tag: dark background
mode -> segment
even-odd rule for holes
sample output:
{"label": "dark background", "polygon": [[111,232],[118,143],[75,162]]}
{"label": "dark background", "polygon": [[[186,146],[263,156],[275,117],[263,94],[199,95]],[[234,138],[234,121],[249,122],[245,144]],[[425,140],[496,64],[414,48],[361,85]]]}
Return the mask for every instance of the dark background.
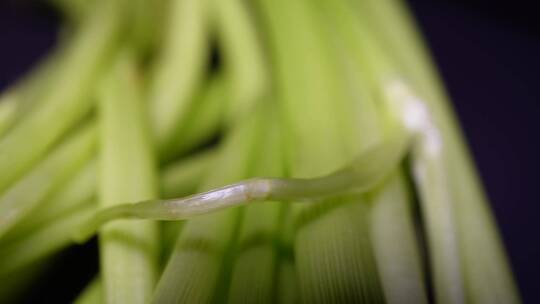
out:
{"label": "dark background", "polygon": [[[540,241],[536,234],[540,231],[540,139],[540,84],[538,75],[540,70],[540,27],[533,1],[452,1],[408,0],[422,29],[451,96],[473,153],[492,204],[525,303],[540,303],[540,295],[537,284],[540,267]],[[30,1],[0,0],[0,89],[4,88],[24,73],[54,44],[58,17],[51,11]],[[68,250],[56,263],[56,267],[64,270],[47,279],[46,283],[35,287],[27,300],[31,302],[38,302],[45,295],[50,303],[66,302],[72,299],[88,280],[90,275],[79,275],[97,269],[96,261],[85,257],[98,255],[94,244]],[[52,294],[49,290],[61,291]]]}

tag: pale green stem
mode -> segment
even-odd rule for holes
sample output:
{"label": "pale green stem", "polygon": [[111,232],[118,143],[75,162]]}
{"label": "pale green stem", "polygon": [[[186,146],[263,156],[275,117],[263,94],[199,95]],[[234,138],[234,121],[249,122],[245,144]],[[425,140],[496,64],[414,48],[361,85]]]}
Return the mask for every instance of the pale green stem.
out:
{"label": "pale green stem", "polygon": [[[224,211],[196,218],[186,223],[156,289],[153,301],[157,303],[174,303],[178,302],[191,303],[208,303],[214,298],[220,284],[220,276],[228,262],[225,257],[234,241],[239,212],[237,209],[229,209]],[[206,189],[241,179],[247,175],[249,171],[256,153],[255,149],[261,126],[257,119],[260,115],[248,116],[233,128],[221,149],[215,164],[202,187]]]}
{"label": "pale green stem", "polygon": [[277,201],[298,201],[311,202],[339,195],[349,191],[362,192],[368,191],[385,177],[397,166],[407,151],[408,135],[395,130],[384,143],[375,146],[361,154],[349,165],[326,176],[309,179],[259,178],[248,180],[184,198],[164,200],[152,200],[135,203],[120,204],[109,208],[100,210],[90,221],[82,225],[76,236],[76,240],[83,241],[95,233],[100,226],[109,221],[122,218],[142,218],[160,220],[180,220],[228,208],[266,200]]}
{"label": "pale green stem", "polygon": [[[282,216],[282,205],[277,202],[266,201],[259,204],[248,205],[245,209],[240,229],[237,249],[235,253],[234,264],[231,272],[228,299],[228,303],[273,303],[276,278],[275,272],[278,255],[278,241]],[[258,160],[254,171],[254,175],[264,175],[283,176],[284,172],[283,163],[281,131],[276,114],[270,108],[266,120],[267,129],[262,135],[263,141],[260,146],[265,147],[265,151]]]}
{"label": "pale green stem", "polygon": [[[140,78],[134,55],[125,50],[119,53],[112,67],[102,80],[98,95],[99,107],[101,149],[99,156],[99,172],[98,197],[100,207],[111,207],[122,201],[139,200],[157,197],[157,170],[151,144],[152,143],[149,123],[142,97]],[[116,222],[106,226],[100,234],[100,253],[101,269],[106,303],[146,303],[150,298],[157,280],[159,249],[158,228],[155,222],[142,223],[130,222]]]}
{"label": "pale green stem", "polygon": [[[326,174],[348,163],[374,141],[371,130],[381,132],[353,115],[358,108],[350,98],[351,94],[346,90],[348,78],[343,71],[342,55],[334,45],[336,32],[328,28],[327,19],[313,1],[300,1],[260,0],[260,13],[268,29],[272,58],[275,66],[278,95],[282,107],[287,139],[288,165],[294,177],[311,177]],[[369,239],[367,218],[363,211],[365,202],[360,194],[355,199],[346,201],[339,198],[328,200],[321,204],[305,205],[297,204],[294,208],[296,226],[295,251],[295,261],[302,300],[309,303],[357,302],[369,300],[380,300],[381,292],[377,282],[378,275],[374,265]],[[377,113],[365,113],[367,117]]]}
{"label": "pale green stem", "polygon": [[415,234],[412,211],[406,194],[403,178],[397,174],[375,192],[371,200],[373,204],[371,212],[371,236],[376,260],[380,274],[386,302],[390,304],[406,303],[415,304],[427,303],[427,295],[424,283],[425,276],[422,272],[421,262],[418,248],[419,244]]}
{"label": "pale green stem", "polygon": [[520,303],[519,295],[491,212],[473,163],[466,146],[441,80],[432,61],[415,22],[402,1],[392,0],[363,0],[354,2],[358,5],[359,18],[370,23],[375,35],[384,43],[384,47],[407,76],[419,96],[424,99],[432,114],[434,124],[438,127],[444,147],[443,161],[445,165],[445,174],[453,204],[455,221],[457,228],[459,246],[467,300],[473,303]]}
{"label": "pale green stem", "polygon": [[231,101],[228,112],[228,120],[233,120],[243,114],[251,112],[256,102],[258,102],[265,92],[267,85],[267,73],[263,56],[262,48],[258,40],[259,39],[254,22],[251,17],[246,2],[241,0],[212,0],[212,11],[215,16],[214,26],[217,33],[217,37],[219,45],[224,57],[224,67],[230,80]]}
{"label": "pale green stem", "polygon": [[209,9],[207,0],[172,0],[168,17],[164,43],[154,68],[154,72],[149,91],[149,104],[151,116],[152,129],[158,145],[166,152],[168,148],[166,143],[170,143],[177,134],[179,123],[186,117],[188,106],[194,95],[203,75],[206,60],[208,40],[207,36],[209,19]]}
{"label": "pale green stem", "polygon": [[43,201],[52,193],[60,187],[72,177],[86,161],[88,161],[95,150],[96,136],[94,126],[90,125],[84,127],[69,138],[50,154],[37,166],[27,175],[25,176],[0,196],[0,238]]}
{"label": "pale green stem", "polygon": [[164,144],[168,147],[166,151],[162,150],[161,159],[166,162],[173,158],[184,154],[198,145],[207,141],[217,134],[224,123],[224,114],[226,107],[230,100],[229,95],[225,88],[225,79],[219,74],[215,75],[211,75],[209,80],[203,86],[199,91],[193,102],[191,102],[188,113],[182,122],[179,131],[181,140],[174,138],[171,142]]}
{"label": "pale green stem", "polygon": [[96,175],[95,161],[91,161],[78,170],[78,172],[62,185],[61,189],[57,189],[54,193],[42,201],[14,226],[0,241],[0,243],[9,242],[14,239],[23,238],[33,233],[37,229],[51,223],[61,217],[80,207],[80,203],[95,200],[95,192],[97,180]]}
{"label": "pale green stem", "polygon": [[38,162],[41,158],[68,129],[82,118],[89,110],[91,106],[91,100],[88,95],[103,63],[119,31],[121,23],[118,12],[116,1],[101,1],[87,18],[65,53],[64,61],[57,72],[57,85],[50,89],[39,106],[28,114],[5,136],[0,139],[0,193],[4,192],[7,187],[12,184]]}
{"label": "pale green stem", "polygon": [[[28,218],[28,223],[20,222],[21,231],[13,231],[0,241],[0,258],[0,274],[10,269],[18,273],[23,268],[47,257],[71,244],[74,225],[77,227],[96,211],[97,205],[94,200],[96,179],[95,170],[92,163],[81,170],[76,178],[65,186],[60,192],[54,195]],[[165,193],[170,196],[187,195],[195,191],[194,186],[196,180],[200,183],[204,174],[213,164],[214,152],[208,153],[204,155],[183,161],[166,168],[162,174],[161,183],[165,188]]]}

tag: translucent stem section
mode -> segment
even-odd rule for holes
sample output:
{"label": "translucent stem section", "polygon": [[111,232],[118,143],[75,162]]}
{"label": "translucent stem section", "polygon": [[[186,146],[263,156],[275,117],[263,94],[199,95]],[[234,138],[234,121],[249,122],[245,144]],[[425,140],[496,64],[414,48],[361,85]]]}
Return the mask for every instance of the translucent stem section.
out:
{"label": "translucent stem section", "polygon": [[100,226],[109,221],[122,218],[139,218],[161,220],[179,220],[253,202],[266,200],[283,201],[300,201],[311,202],[338,195],[348,191],[364,192],[370,189],[383,179],[392,170],[399,164],[406,152],[408,144],[408,136],[399,132],[395,132],[384,143],[375,146],[360,155],[349,165],[329,175],[317,178],[305,179],[255,178],[183,198],[166,200],[152,200],[131,204],[123,204],[101,210],[89,221],[83,224],[75,237],[78,241],[83,241],[94,233]]}

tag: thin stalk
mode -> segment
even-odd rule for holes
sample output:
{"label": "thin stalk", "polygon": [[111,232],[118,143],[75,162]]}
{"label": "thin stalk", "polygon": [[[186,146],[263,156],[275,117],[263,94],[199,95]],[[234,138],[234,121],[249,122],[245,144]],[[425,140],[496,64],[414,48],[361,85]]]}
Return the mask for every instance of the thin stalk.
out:
{"label": "thin stalk", "polygon": [[[25,222],[21,222],[17,228],[22,230],[13,231],[0,241],[0,246],[3,250],[0,256],[6,265],[6,269],[13,269],[12,273],[18,273],[24,268],[33,263],[41,261],[73,243],[72,237],[74,226],[78,226],[97,210],[95,199],[95,187],[97,182],[93,163],[81,169],[77,176],[60,191],[32,213]],[[201,181],[205,173],[213,163],[213,152],[192,159],[184,160],[166,168],[162,174],[160,184],[165,185],[166,193],[173,196],[182,195],[187,195],[193,192],[194,181]],[[0,260],[0,273],[4,273],[3,264]]]}
{"label": "thin stalk", "polygon": [[[278,250],[277,245],[282,217],[282,205],[274,201],[265,201],[260,204],[250,205],[245,208],[240,230],[238,247],[234,261],[228,299],[228,303],[273,303],[274,284],[277,280],[275,274]],[[264,155],[258,159],[254,173],[259,176],[263,175],[282,176],[284,173],[280,131],[275,113],[271,113],[266,120],[267,124],[266,131],[262,134],[263,140],[262,146],[266,147]]]}
{"label": "thin stalk", "polygon": [[217,32],[217,38],[220,49],[224,55],[224,66],[230,83],[229,88],[231,92],[231,102],[227,115],[230,121],[245,113],[250,113],[256,102],[262,97],[266,90],[268,77],[256,27],[245,2],[240,0],[213,0],[214,26]]}
{"label": "thin stalk", "polygon": [[0,138],[19,120],[33,108],[40,101],[42,97],[50,88],[55,81],[56,70],[59,66],[60,58],[62,57],[65,47],[62,43],[51,54],[40,60],[36,67],[32,68],[31,71],[5,90],[0,96]]}
{"label": "thin stalk", "polygon": [[396,168],[403,158],[407,150],[408,135],[396,131],[388,140],[367,150],[354,159],[350,164],[328,175],[310,179],[276,178],[256,178],[243,181],[183,198],[160,200],[149,200],[136,203],[119,204],[99,211],[87,222],[82,224],[80,229],[74,236],[80,241],[84,241],[94,233],[102,225],[109,221],[125,218],[132,218],[162,220],[180,220],[229,208],[262,201],[286,201],[311,203],[338,196],[347,192],[362,193],[370,190],[385,178]]}
{"label": "thin stalk", "polygon": [[57,86],[48,91],[42,102],[7,134],[0,139],[0,194],[38,162],[41,158],[70,127],[88,113],[91,105],[91,100],[88,95],[94,81],[112,46],[121,26],[121,20],[116,1],[100,1],[93,11],[88,17],[66,50],[64,61],[57,72]]}
{"label": "thin stalk", "polygon": [[[100,173],[98,189],[100,207],[114,206],[117,202],[152,198],[157,196],[157,175],[151,143],[149,123],[145,113],[135,59],[129,52],[125,51],[119,54],[111,69],[102,80],[98,96],[101,125],[101,147],[99,163]],[[158,264],[158,232],[156,223],[150,222],[139,223],[129,222],[117,222],[106,226],[100,234],[101,269],[106,303],[145,303],[149,300],[157,278]]]}
{"label": "thin stalk", "polygon": [[[211,169],[214,163],[213,162],[216,156],[216,151],[211,150],[199,152],[199,153],[184,160],[168,166],[161,180],[161,193],[164,198],[171,198],[186,195],[190,195],[196,192],[205,177]],[[162,246],[161,255],[161,261],[165,264],[174,248],[176,240],[184,224],[183,221],[160,222],[161,242]]]}
{"label": "thin stalk", "polygon": [[[262,7],[261,12],[267,24],[277,73],[276,79],[288,132],[289,165],[293,176],[308,177],[326,174],[348,162],[360,151],[373,142],[368,128],[349,128],[359,123],[349,113],[355,113],[355,108],[347,95],[338,69],[341,65],[325,29],[323,19],[309,1],[259,1]],[[352,200],[334,199],[306,208],[297,207],[295,213],[297,225],[295,245],[295,259],[302,300],[311,303],[380,301],[382,297],[370,245],[367,214],[363,214],[363,196],[357,196]],[[347,134],[342,130],[351,130]]]}
{"label": "thin stalk", "polygon": [[[216,292],[219,288],[219,278],[224,266],[226,255],[235,237],[240,209],[229,209],[217,213],[197,218],[186,223],[156,289],[153,300],[156,303],[209,303],[214,297]],[[248,173],[255,154],[256,140],[260,133],[259,114],[248,118],[234,127],[221,149],[213,169],[201,188],[206,189],[245,177]]]}
{"label": "thin stalk", "polygon": [[[411,222],[411,214],[406,212],[405,205],[407,200],[398,183],[389,181],[378,190],[378,199],[374,200],[370,216],[370,222],[373,245],[386,301],[398,303],[406,302],[413,303],[426,303],[426,294],[422,278],[418,253],[414,246],[416,242],[413,234]],[[357,19],[353,9],[349,7],[347,1],[319,1],[320,11],[324,12],[338,45],[342,45],[346,52],[350,61],[350,65],[354,67],[350,73],[357,73],[356,79],[363,80],[355,85],[365,89],[371,93],[373,99],[377,102],[379,106],[384,105],[395,108],[394,111],[402,112],[402,119],[407,125],[407,119],[405,111],[404,100],[389,100],[385,94],[381,92],[386,82],[393,77],[397,77],[398,73],[392,70],[390,64],[384,56],[384,52],[378,46],[363,24]],[[376,122],[369,123],[369,119],[364,118],[360,121],[364,129],[380,129]],[[373,108],[367,108],[363,108],[373,115],[377,113]],[[395,222],[395,228],[386,228],[388,222]],[[372,137],[376,140],[380,135],[373,132]],[[396,221],[390,220],[399,216],[403,217]],[[363,100],[362,104],[369,103]]]}
{"label": "thin stalk", "polygon": [[371,212],[371,235],[377,263],[385,296],[387,303],[427,303],[426,292],[418,248],[419,244],[415,234],[413,219],[405,189],[403,178],[399,174],[395,174],[373,194],[371,201],[373,205]]}
{"label": "thin stalk", "polygon": [[16,223],[10,231],[4,235],[0,241],[0,246],[5,246],[14,240],[24,238],[34,233],[46,225],[50,224],[62,217],[71,214],[73,210],[77,210],[95,199],[96,179],[96,173],[95,162],[91,162],[79,169],[75,175],[71,177],[71,180],[62,185],[62,188],[55,191],[32,210],[26,214],[26,216]]}
{"label": "thin stalk", "polygon": [[46,199],[52,193],[65,184],[91,156],[95,149],[96,137],[94,127],[90,125],[84,127],[69,138],[49,155],[28,174],[7,190],[0,198],[0,238],[30,212]]}
{"label": "thin stalk", "polygon": [[167,146],[177,134],[179,123],[186,117],[188,106],[194,95],[203,75],[207,50],[208,19],[209,11],[207,0],[173,0],[170,9],[167,19],[168,23],[162,48],[154,68],[154,73],[150,84],[149,95],[152,128],[157,142],[166,152]]}
{"label": "thin stalk", "polygon": [[172,198],[184,195],[195,193],[200,186],[200,184],[211,170],[214,164],[214,161],[217,156],[217,151],[213,149],[199,152],[197,154],[193,155],[169,165],[163,170],[160,184],[162,196],[165,198]]}
{"label": "thin stalk", "polygon": [[219,133],[220,128],[224,125],[224,113],[227,105],[230,99],[225,87],[225,79],[219,74],[215,75],[211,75],[207,82],[199,91],[197,95],[187,110],[188,113],[182,122],[178,134],[181,134],[181,140],[175,139],[166,145],[169,147],[167,151],[162,153],[161,158],[163,162],[167,162],[171,159],[185,153],[210,139],[214,136]]}
{"label": "thin stalk", "polygon": [[417,27],[404,4],[394,0],[364,0],[355,2],[359,18],[368,22],[375,34],[409,80],[417,93],[428,105],[434,123],[439,130],[444,147],[445,178],[448,184],[453,203],[455,223],[457,228],[459,247],[467,299],[474,303],[520,303],[519,296],[494,220],[470,155],[467,148],[443,85]]}

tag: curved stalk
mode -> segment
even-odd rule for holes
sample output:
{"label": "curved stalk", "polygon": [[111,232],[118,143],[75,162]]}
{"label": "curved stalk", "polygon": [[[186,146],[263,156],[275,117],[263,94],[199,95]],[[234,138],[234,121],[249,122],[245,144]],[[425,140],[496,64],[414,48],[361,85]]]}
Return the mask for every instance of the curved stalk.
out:
{"label": "curved stalk", "polygon": [[74,236],[77,241],[82,242],[95,233],[99,227],[105,223],[116,219],[127,218],[132,218],[162,220],[176,220],[185,219],[227,208],[265,200],[284,201],[303,201],[308,202],[338,195],[351,190],[363,192],[372,188],[399,164],[406,152],[410,137],[400,130],[392,133],[386,141],[369,149],[360,155],[349,165],[331,174],[321,177],[309,179],[291,178],[257,178],[247,180],[183,198],[164,200],[152,200],[118,205],[98,211],[94,216],[84,223]]}

